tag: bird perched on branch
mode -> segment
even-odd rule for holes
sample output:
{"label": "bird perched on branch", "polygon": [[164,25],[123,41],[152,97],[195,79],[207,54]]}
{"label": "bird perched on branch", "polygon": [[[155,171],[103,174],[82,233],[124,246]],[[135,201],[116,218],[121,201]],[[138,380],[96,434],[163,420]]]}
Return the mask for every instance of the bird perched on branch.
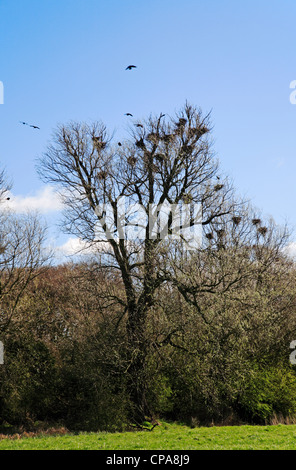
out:
{"label": "bird perched on branch", "polygon": [[187,121],[185,118],[180,118],[177,124],[176,123],[177,127],[184,127]]}
{"label": "bird perched on branch", "polygon": [[142,137],[140,140],[139,138],[138,142],[137,140],[135,144],[138,148],[144,149],[146,148]]}

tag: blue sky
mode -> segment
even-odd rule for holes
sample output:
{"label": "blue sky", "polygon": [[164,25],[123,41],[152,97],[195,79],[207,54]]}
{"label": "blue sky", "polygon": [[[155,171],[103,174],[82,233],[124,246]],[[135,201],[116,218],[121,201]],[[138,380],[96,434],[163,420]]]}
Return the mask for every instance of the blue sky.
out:
{"label": "blue sky", "polygon": [[[72,120],[86,121],[103,120],[111,131],[123,132],[127,125],[126,111],[140,119],[161,112],[172,114],[182,106],[186,100],[202,108],[205,113],[212,110],[214,147],[224,173],[230,176],[240,193],[251,200],[263,213],[272,215],[279,224],[288,221],[292,228],[296,227],[295,203],[296,199],[296,106],[290,103],[290,83],[296,79],[296,4],[295,0],[249,0],[245,2],[231,0],[72,0],[0,0],[0,79],[4,86],[4,104],[0,104],[0,162],[13,182],[13,195],[19,203],[29,196],[31,201],[46,197],[53,201],[51,193],[46,191],[35,170],[36,159],[44,152],[57,125]],[[21,125],[18,121],[25,121],[40,126],[40,131]],[[49,223],[53,223],[58,212],[47,213]],[[137,65],[137,70],[125,71],[125,67],[132,62]]]}

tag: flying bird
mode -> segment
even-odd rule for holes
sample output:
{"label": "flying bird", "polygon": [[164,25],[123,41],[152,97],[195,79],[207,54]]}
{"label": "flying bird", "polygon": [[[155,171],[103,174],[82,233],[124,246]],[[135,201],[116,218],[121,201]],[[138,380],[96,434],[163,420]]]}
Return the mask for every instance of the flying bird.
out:
{"label": "flying bird", "polygon": [[138,68],[134,65],[130,65],[128,66],[127,66],[125,70],[132,70],[134,68]]}
{"label": "flying bird", "polygon": [[37,129],[41,129],[37,126],[33,125],[29,125],[28,123],[21,121],[20,122],[21,124],[26,125],[33,128]]}

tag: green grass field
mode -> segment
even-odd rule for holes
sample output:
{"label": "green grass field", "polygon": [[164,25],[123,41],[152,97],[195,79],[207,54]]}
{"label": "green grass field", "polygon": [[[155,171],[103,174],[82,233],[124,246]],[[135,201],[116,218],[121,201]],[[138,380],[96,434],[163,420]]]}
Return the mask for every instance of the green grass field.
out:
{"label": "green grass field", "polygon": [[158,427],[154,428],[152,432],[148,431],[117,433],[88,433],[57,435],[53,436],[39,435],[32,437],[15,436],[0,440],[0,450],[296,450],[296,425],[252,426],[244,426],[193,428],[178,424],[163,423]]}

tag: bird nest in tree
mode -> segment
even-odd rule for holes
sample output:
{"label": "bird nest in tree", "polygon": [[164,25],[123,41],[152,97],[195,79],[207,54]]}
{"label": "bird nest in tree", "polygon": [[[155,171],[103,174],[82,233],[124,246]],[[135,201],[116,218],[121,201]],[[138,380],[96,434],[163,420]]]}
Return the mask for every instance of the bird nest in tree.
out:
{"label": "bird nest in tree", "polygon": [[139,148],[144,149],[146,148],[144,142],[142,138],[140,139],[137,141],[136,141],[135,145]]}
{"label": "bird nest in tree", "polygon": [[223,237],[225,234],[225,230],[223,229],[218,229],[220,230],[216,230],[217,234],[219,237]]}
{"label": "bird nest in tree", "polygon": [[185,154],[189,154],[193,151],[194,147],[193,145],[183,145],[181,151],[183,151],[181,152]]}
{"label": "bird nest in tree", "polygon": [[268,227],[259,227],[258,230],[259,233],[264,236],[266,234],[268,229],[266,228]]}
{"label": "bird nest in tree", "polygon": [[92,139],[96,148],[102,150],[100,149],[104,149],[106,146],[107,145],[106,142],[102,141],[100,137],[93,137],[93,139]]}
{"label": "bird nest in tree", "polygon": [[175,134],[165,134],[162,138],[163,141],[168,144],[174,141],[175,136],[173,135]]}
{"label": "bird nest in tree", "polygon": [[159,135],[156,133],[149,133],[146,138],[149,141],[155,144],[157,144],[159,140]]}
{"label": "bird nest in tree", "polygon": [[155,159],[159,162],[161,163],[165,159],[165,155],[159,153],[155,155]]}
{"label": "bird nest in tree", "polygon": [[208,132],[209,132],[209,129],[205,126],[200,126],[202,127],[195,128],[191,128],[188,130],[188,134],[189,138],[191,138],[195,137],[198,139],[203,135]]}
{"label": "bird nest in tree", "polygon": [[180,127],[184,127],[187,122],[188,121],[184,118],[180,118],[178,122],[176,124],[178,128]]}
{"label": "bird nest in tree", "polygon": [[132,166],[134,166],[136,164],[137,160],[136,158],[131,156],[132,157],[128,157],[127,160],[128,164]]}
{"label": "bird nest in tree", "polygon": [[106,178],[108,174],[106,171],[100,171],[97,175],[98,179],[101,180],[106,179]]}
{"label": "bird nest in tree", "polygon": [[233,215],[232,220],[235,225],[237,225],[241,222],[242,218],[239,216],[234,216]]}
{"label": "bird nest in tree", "polygon": [[261,223],[261,219],[257,218],[256,218],[252,219],[252,221],[253,225],[257,225]]}

